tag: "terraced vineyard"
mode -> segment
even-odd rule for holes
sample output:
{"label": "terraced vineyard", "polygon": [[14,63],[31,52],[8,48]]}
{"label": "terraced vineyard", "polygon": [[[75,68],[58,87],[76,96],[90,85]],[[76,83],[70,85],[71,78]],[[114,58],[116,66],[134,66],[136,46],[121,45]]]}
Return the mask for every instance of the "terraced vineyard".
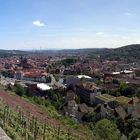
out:
{"label": "terraced vineyard", "polygon": [[77,136],[71,133],[70,129],[66,130],[68,131],[64,131],[59,127],[61,126],[56,126],[52,125],[46,121],[43,122],[42,120],[39,120],[33,116],[29,114],[27,118],[27,114],[25,117],[24,111],[22,111],[20,107],[17,106],[17,110],[16,112],[11,109],[10,108],[9,106],[4,103],[2,99],[0,99],[0,125],[10,137],[14,140],[82,140],[84,139],[79,136],[77,134]]}

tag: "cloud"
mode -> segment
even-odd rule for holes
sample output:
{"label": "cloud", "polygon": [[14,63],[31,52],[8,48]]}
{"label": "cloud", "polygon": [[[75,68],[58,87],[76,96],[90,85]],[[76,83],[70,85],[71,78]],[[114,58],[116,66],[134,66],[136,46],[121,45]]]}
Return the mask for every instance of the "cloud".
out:
{"label": "cloud", "polygon": [[33,25],[38,27],[42,27],[46,25],[45,24],[39,20],[37,20],[33,22]]}
{"label": "cloud", "polygon": [[103,35],[105,34],[102,32],[97,32],[96,35],[100,35],[98,36]]}

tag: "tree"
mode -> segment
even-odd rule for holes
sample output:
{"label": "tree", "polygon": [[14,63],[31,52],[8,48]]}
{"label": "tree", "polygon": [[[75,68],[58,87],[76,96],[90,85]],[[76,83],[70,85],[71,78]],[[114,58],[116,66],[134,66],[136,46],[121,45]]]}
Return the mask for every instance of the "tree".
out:
{"label": "tree", "polygon": [[115,90],[110,90],[109,94],[117,97],[121,95],[120,94],[119,89],[113,89]]}
{"label": "tree", "polygon": [[126,90],[127,87],[128,89],[128,85],[125,83],[121,83],[119,89],[119,90],[121,93],[125,90]]}
{"label": "tree", "polygon": [[17,84],[16,83],[15,89],[15,93],[20,96],[23,96],[25,94],[25,90],[21,85]]}
{"label": "tree", "polygon": [[1,71],[1,73],[4,77],[8,77],[9,76],[9,72],[5,70],[3,71]]}
{"label": "tree", "polygon": [[110,92],[106,89],[102,89],[101,92],[101,94],[108,94]]}
{"label": "tree", "polygon": [[124,97],[125,96],[128,96],[133,97],[136,93],[135,88],[131,87],[127,87],[123,92]]}
{"label": "tree", "polygon": [[129,138],[129,140],[137,140],[137,138],[140,138],[140,129],[135,129],[130,133]]}
{"label": "tree", "polygon": [[98,121],[96,125],[95,126],[94,131],[94,135],[96,140],[116,140],[120,139],[120,134],[117,128],[116,124],[115,124],[107,119],[103,119],[99,121]]}
{"label": "tree", "polygon": [[69,66],[77,61],[76,60],[75,58],[66,58],[68,59],[61,60],[62,65],[67,66]]}
{"label": "tree", "polygon": [[126,96],[130,96],[131,97],[135,95],[136,93],[135,88],[133,87],[128,86],[126,83],[121,83],[119,89],[119,90],[121,94],[121,95]]}
{"label": "tree", "polygon": [[93,113],[85,113],[82,118],[83,121],[88,122],[93,122],[93,123],[98,120],[96,118],[96,113],[92,112]]}

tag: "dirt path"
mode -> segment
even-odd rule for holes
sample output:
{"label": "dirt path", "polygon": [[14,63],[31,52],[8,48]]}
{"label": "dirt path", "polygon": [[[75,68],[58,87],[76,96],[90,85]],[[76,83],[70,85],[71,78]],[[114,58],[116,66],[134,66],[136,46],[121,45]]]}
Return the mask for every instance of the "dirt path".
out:
{"label": "dirt path", "polygon": [[[17,109],[17,106],[21,106],[19,107],[26,112],[30,112],[30,114],[38,118],[43,120],[47,119],[47,121],[51,121],[54,122],[54,119],[50,118],[49,117],[47,113],[42,110],[44,109],[42,109],[38,106],[28,102],[22,99],[21,97],[14,95],[1,91],[0,92],[0,96],[9,106],[15,110]],[[55,123],[57,123],[56,121]]]}
{"label": "dirt path", "polygon": [[[3,92],[5,91],[0,91],[0,99],[1,97],[4,101],[6,103],[13,109],[16,111],[17,111],[17,106],[21,106],[19,107],[26,112],[29,112],[26,115],[30,112],[30,114],[39,119],[40,120],[44,121],[45,120],[50,124],[53,126],[57,126],[60,125],[63,131],[64,130],[68,130],[68,127],[63,125],[60,121],[59,123],[59,120],[54,119],[50,117],[49,116],[42,108],[34,104],[30,103],[26,101],[20,97],[15,95],[13,95],[9,93]],[[85,137],[86,135],[84,133],[77,130],[72,130],[72,133],[75,133],[75,135],[80,135],[81,137]]]}

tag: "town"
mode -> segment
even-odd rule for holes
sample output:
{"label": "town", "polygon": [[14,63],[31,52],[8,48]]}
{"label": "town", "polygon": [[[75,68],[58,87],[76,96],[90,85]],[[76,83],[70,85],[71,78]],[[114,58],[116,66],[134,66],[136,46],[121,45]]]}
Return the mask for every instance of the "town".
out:
{"label": "town", "polygon": [[[89,56],[89,53],[85,53],[84,55],[80,53],[63,53],[46,54],[42,52],[29,52],[25,55],[15,55],[8,57],[4,57],[0,58],[0,69],[1,73],[0,84],[3,88],[4,92],[14,92],[18,96],[28,98],[33,98],[35,102],[39,105],[49,106],[47,105],[49,104],[54,107],[57,112],[60,116],[66,116],[74,122],[85,125],[87,127],[92,130],[95,126],[97,122],[105,118],[111,121],[114,120],[118,129],[120,134],[118,139],[126,139],[130,137],[130,133],[133,133],[133,128],[138,134],[140,131],[139,127],[140,119],[140,64],[139,60],[130,62],[127,59],[121,58],[117,60],[107,59],[109,58],[103,59],[99,57],[95,58]],[[10,103],[3,94],[3,99]]]}

